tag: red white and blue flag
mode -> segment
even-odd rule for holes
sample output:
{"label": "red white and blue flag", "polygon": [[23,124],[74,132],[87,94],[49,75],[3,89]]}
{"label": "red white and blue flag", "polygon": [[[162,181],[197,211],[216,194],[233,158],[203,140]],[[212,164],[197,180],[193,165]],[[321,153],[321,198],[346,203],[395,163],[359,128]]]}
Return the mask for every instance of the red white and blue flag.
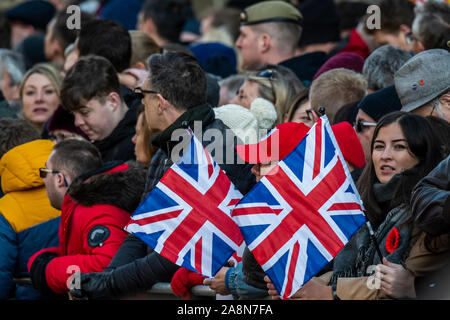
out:
{"label": "red white and blue flag", "polygon": [[292,152],[287,155],[268,175],[264,176],[252,190],[242,198],[233,211],[232,216],[239,226],[247,245],[265,272],[270,278],[283,299],[287,299],[292,295],[321,270],[327,263],[333,259],[350,238],[366,221],[363,211],[362,203],[326,116],[322,116]]}
{"label": "red white and blue flag", "polygon": [[188,145],[179,162],[173,165],[140,205],[133,214],[131,220],[126,227],[127,231],[136,235],[164,257],[181,266],[197,272],[205,276],[212,277],[243,244],[243,238],[238,227],[231,217],[231,211],[242,197],[240,193],[189,129],[190,139]]}

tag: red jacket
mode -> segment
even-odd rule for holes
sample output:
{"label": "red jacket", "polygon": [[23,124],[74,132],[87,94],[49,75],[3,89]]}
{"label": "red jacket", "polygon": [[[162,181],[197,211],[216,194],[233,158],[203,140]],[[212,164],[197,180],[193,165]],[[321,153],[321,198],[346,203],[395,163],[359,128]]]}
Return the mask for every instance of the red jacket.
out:
{"label": "red jacket", "polygon": [[356,28],[354,28],[351,32],[348,44],[339,52],[351,52],[355,53],[359,55],[363,58],[365,59],[369,56],[371,52],[370,49],[358,32]]}
{"label": "red jacket", "polygon": [[[86,182],[80,183],[75,188],[71,187],[63,202],[61,212],[61,221],[59,231],[59,247],[47,248],[36,253],[28,260],[28,271],[36,257],[44,251],[50,251],[55,253],[59,256],[50,261],[45,270],[46,281],[51,290],[58,294],[62,294],[68,291],[67,280],[73,272],[79,271],[83,273],[100,272],[106,268],[121,245],[127,234],[124,227],[130,219],[130,215],[139,203],[141,194],[144,188],[145,180],[145,171],[143,178],[135,177],[136,173],[128,170],[128,165],[124,164],[109,171],[98,179],[90,179]],[[128,171],[130,176],[126,177]]]}

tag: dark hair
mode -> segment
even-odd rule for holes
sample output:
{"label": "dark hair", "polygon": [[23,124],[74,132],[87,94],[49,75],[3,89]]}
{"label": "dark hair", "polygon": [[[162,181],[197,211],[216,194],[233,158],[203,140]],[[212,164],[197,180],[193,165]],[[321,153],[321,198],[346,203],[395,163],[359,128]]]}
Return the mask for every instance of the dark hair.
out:
{"label": "dark hair", "polygon": [[366,31],[370,34],[376,33],[378,31],[382,31],[388,33],[399,33],[401,25],[405,25],[411,27],[415,16],[414,11],[415,5],[412,1],[408,0],[382,0],[378,5],[380,9],[380,19],[381,29],[368,29],[366,23]]}
{"label": "dark hair", "polygon": [[438,117],[432,116],[427,116],[426,118],[429,122],[433,131],[435,132],[435,134],[439,141],[439,145],[440,145],[442,150],[442,154],[444,158],[448,156],[450,153],[450,123],[443,119]]}
{"label": "dark hair", "polygon": [[0,12],[0,48],[11,49],[11,23],[3,12]]}
{"label": "dark hair", "polygon": [[179,52],[169,52],[167,53],[151,55],[148,60],[148,66],[150,73],[148,85],[151,85],[151,89],[158,92],[178,110],[185,110],[206,103],[206,76],[204,71],[196,59],[189,55]]}
{"label": "dark hair", "polygon": [[105,58],[98,56],[87,56],[79,59],[76,63],[67,73],[61,86],[61,99],[63,107],[69,111],[75,111],[81,108],[83,101],[88,101],[93,98],[97,98],[101,100],[106,97],[109,93],[114,92],[118,93],[122,100],[120,84],[116,71],[111,63]]}
{"label": "dark hair", "polygon": [[87,141],[68,139],[70,140],[65,140],[58,143],[53,147],[52,164],[56,168],[65,170],[72,180],[87,172],[100,168],[103,164],[100,152],[93,144]]}
{"label": "dark hair", "polygon": [[121,25],[115,21],[104,19],[88,21],[80,31],[79,33],[77,46],[79,51],[80,56],[85,56],[91,54],[102,56],[110,61],[113,65],[117,72],[121,72],[129,67],[131,58],[132,51],[131,38],[129,32]]}
{"label": "dark hair", "polygon": [[358,2],[340,2],[336,4],[336,9],[338,13],[339,17],[339,25],[340,31],[349,30],[356,28],[358,24],[362,17],[366,14],[368,5],[366,3]]}
{"label": "dark hair", "polygon": [[[371,143],[371,155],[373,150],[374,142],[378,135],[380,129],[395,122],[399,124],[407,141],[410,151],[418,158],[419,162],[416,166],[403,172],[400,179],[388,208],[389,209],[402,205],[409,206],[412,188],[417,184],[417,182],[426,175],[439,163],[442,158],[441,150],[438,139],[433,131],[429,122],[423,117],[409,113],[398,111],[387,114],[380,119],[375,129]],[[366,210],[367,218],[376,229],[384,219],[387,212],[381,208],[375,197],[373,187],[374,183],[378,182],[372,160],[368,162],[357,184],[362,199]]]}
{"label": "dark hair", "polygon": [[141,10],[143,14],[143,20],[151,19],[155,25],[159,36],[170,42],[178,42],[180,34],[187,20],[192,14],[191,2],[187,0],[147,0],[144,4]]}
{"label": "dark hair", "polygon": [[22,119],[2,118],[0,121],[0,158],[6,153],[13,148],[22,144],[36,140],[40,138],[39,132],[27,121]]}
{"label": "dark hair", "polygon": [[[69,18],[70,18],[72,14],[67,13],[65,9],[57,12],[56,16],[54,18],[54,23],[52,27],[53,32],[52,35],[52,40],[59,42],[63,50],[68,46],[73,43],[74,43],[77,37],[78,31],[77,29],[69,29],[67,26],[67,22]],[[93,20],[92,16],[81,10],[80,17],[80,25],[82,30],[88,21]]]}
{"label": "dark hair", "polygon": [[418,23],[417,37],[424,46],[425,50],[439,48],[444,49],[450,52],[450,27],[449,23],[450,19],[450,5],[447,3],[443,3],[435,1],[427,1],[424,5],[416,8],[416,20],[414,24]]}

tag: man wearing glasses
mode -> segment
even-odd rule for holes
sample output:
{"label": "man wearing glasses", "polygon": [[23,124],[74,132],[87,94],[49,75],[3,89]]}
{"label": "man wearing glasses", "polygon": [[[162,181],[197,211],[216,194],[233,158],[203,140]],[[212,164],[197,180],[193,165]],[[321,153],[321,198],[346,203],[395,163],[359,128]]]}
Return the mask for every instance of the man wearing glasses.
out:
{"label": "man wearing glasses", "polygon": [[431,49],[422,52],[416,55],[409,60],[395,73],[394,78],[395,87],[403,107],[400,111],[411,112],[423,116],[432,116],[440,118],[450,122],[450,52],[443,49]]}
{"label": "man wearing glasses", "polygon": [[139,202],[145,183],[145,170],[134,168],[115,162],[103,163],[98,149],[87,141],[73,140],[66,140],[55,145],[44,166],[38,170],[44,181],[48,198],[52,207],[61,211],[61,222],[59,228],[59,242],[57,246],[44,249],[34,253],[28,261],[28,268],[34,288],[49,297],[60,296],[69,291],[70,283],[69,278],[74,271],[88,272],[101,271],[107,266],[125,238],[127,234],[123,229]]}
{"label": "man wearing glasses", "polygon": [[[207,150],[213,143],[217,146],[211,154],[217,163],[243,195],[247,193],[255,183],[255,179],[251,172],[251,165],[237,160],[238,156],[235,147],[235,138],[221,120],[215,118],[215,114],[212,108],[206,101],[206,79],[205,72],[195,58],[183,53],[170,52],[168,53],[151,55],[148,61],[149,75],[143,88],[136,88],[135,92],[142,94],[142,102],[145,106],[145,115],[148,124],[154,133],[151,140],[153,145],[159,148],[153,158],[147,173],[146,189],[142,197],[143,200],[164,175],[179,155],[171,152],[176,149],[180,138],[179,133],[184,132],[186,128],[191,128],[196,135],[197,127],[201,128],[199,139]],[[91,299],[108,298],[114,298],[133,295],[148,290],[157,282],[170,280],[179,267],[156,252],[144,242],[131,233],[125,240],[107,269],[103,272],[84,273],[80,274],[81,284],[81,290],[73,289],[72,294],[76,297],[87,297]],[[223,149],[222,158],[217,154]],[[220,132],[220,137],[214,134]]]}

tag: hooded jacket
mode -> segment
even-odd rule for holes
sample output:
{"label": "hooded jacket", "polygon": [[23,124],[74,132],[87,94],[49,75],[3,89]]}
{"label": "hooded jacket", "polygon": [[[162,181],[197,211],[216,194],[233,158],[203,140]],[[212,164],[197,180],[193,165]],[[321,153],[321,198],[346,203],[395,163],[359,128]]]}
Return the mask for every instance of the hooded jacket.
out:
{"label": "hooded jacket", "polygon": [[61,221],[59,231],[59,246],[42,250],[33,255],[28,262],[28,270],[33,269],[33,263],[41,254],[51,252],[57,256],[50,261],[45,268],[45,276],[48,287],[56,294],[62,294],[68,290],[67,281],[72,272],[79,271],[85,273],[102,271],[110,262],[112,258],[122,243],[127,234],[124,228],[130,217],[130,213],[134,211],[138,205],[145,183],[145,169],[138,167],[131,168],[126,164],[122,164],[104,172],[99,172],[87,179],[77,179],[73,181],[63,201],[61,213]]}
{"label": "hooded jacket", "polygon": [[12,278],[21,278],[29,276],[26,266],[29,257],[35,252],[43,248],[56,245],[58,241],[58,232],[60,211],[53,208],[50,204],[43,181],[39,174],[39,167],[45,167],[45,163],[50,155],[54,144],[48,140],[37,140],[17,146],[5,153],[0,161],[0,170],[2,189],[5,194],[0,200],[0,299],[6,299],[12,297],[19,299],[37,299],[41,295],[28,284],[16,285]]}

